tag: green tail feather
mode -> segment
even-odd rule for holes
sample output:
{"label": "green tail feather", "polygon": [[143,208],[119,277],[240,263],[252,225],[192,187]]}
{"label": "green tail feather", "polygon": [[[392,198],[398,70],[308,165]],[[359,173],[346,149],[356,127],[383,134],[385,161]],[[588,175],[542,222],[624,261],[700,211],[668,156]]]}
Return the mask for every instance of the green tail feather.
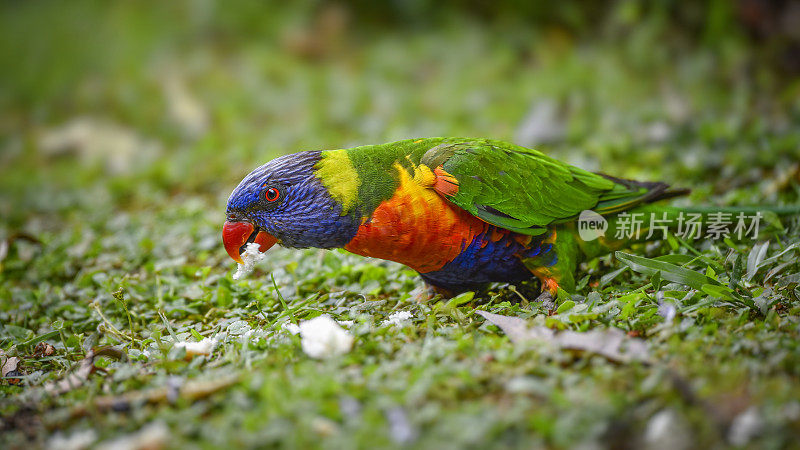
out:
{"label": "green tail feather", "polygon": [[597,205],[593,210],[599,214],[604,215],[612,214],[633,208],[640,204],[648,203],[671,198],[688,194],[690,189],[671,189],[668,184],[661,182],[644,182],[619,178],[603,174],[598,174],[615,183],[615,187],[610,191],[603,194]]}

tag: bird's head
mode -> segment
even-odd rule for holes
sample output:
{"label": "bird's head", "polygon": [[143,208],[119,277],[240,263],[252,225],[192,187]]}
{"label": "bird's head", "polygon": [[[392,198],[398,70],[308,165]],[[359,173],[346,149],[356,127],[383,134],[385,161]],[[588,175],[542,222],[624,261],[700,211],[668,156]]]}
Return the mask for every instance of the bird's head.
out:
{"label": "bird's head", "polygon": [[342,207],[333,199],[316,174],[315,164],[321,159],[321,151],[305,151],[279,157],[258,168],[246,176],[234,190],[229,198],[226,211],[227,219],[223,227],[223,242],[226,250],[233,260],[241,263],[246,244],[253,242],[259,244],[260,251],[264,252],[276,243],[289,247],[301,248],[308,247],[331,248],[344,246],[356,233],[358,226],[357,218],[342,214]]}

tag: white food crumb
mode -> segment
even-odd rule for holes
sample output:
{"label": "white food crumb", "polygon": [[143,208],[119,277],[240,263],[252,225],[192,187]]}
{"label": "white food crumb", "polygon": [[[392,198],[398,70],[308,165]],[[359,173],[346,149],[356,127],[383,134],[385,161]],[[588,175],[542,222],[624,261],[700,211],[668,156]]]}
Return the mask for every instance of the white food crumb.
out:
{"label": "white food crumb", "polygon": [[191,357],[197,355],[209,355],[213,349],[216,343],[216,340],[209,338],[205,338],[198,342],[190,342],[184,341],[175,343],[175,347],[180,348],[185,348],[186,352],[186,358]]}
{"label": "white food crumb", "polygon": [[354,321],[352,320],[337,320],[338,324],[344,327],[351,327],[354,325]]}
{"label": "white food crumb", "polygon": [[282,324],[281,329],[287,331],[292,334],[295,335],[299,333],[300,331],[300,327],[296,324],[289,322],[287,322]]}
{"label": "white food crumb", "polygon": [[248,275],[253,271],[255,264],[264,258],[265,253],[259,251],[260,246],[258,243],[253,242],[246,244],[245,250],[241,255],[244,264],[238,264],[237,270],[232,277],[234,280],[238,280]]}
{"label": "white food crumb", "polygon": [[299,326],[302,349],[308,355],[314,358],[325,358],[333,356],[345,354],[351,349],[353,342],[353,336],[345,330],[328,315],[322,315],[310,320],[301,322]]}
{"label": "white food crumb", "polygon": [[403,321],[410,320],[413,316],[410,312],[406,311],[397,311],[399,312],[392,313],[383,323],[384,326],[389,325],[401,325]]}

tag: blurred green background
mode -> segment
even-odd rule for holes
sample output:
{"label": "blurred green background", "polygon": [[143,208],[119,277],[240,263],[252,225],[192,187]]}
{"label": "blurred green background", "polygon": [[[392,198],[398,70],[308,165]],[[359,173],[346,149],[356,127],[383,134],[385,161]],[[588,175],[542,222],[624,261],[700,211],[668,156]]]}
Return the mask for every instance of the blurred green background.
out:
{"label": "blurred green background", "polygon": [[[415,274],[398,266],[330,252],[275,250],[250,280],[232,282],[233,264],[222,249],[220,234],[227,196],[246,173],[277,155],[307,149],[338,148],[426,136],[465,136],[501,139],[536,148],[580,167],[630,178],[661,180],[694,190],[683,202],[697,204],[797,204],[800,140],[800,2],[759,0],[562,2],[490,1],[173,1],[3,1],[0,12],[0,358],[19,357],[24,382],[0,384],[0,444],[53,443],[55,429],[74,437],[88,431],[91,443],[132,432],[149,423],[167,423],[171,446],[204,441],[205,445],[364,446],[527,446],[572,447],[580,444],[615,447],[646,442],[656,418],[669,449],[714,444],[790,446],[798,434],[798,353],[796,280],[759,312],[717,304],[698,293],[668,328],[642,276],[623,274],[604,288],[595,281],[620,266],[609,259],[591,262],[580,295],[602,297],[605,311],[573,320],[567,308],[554,315],[503,287],[470,304],[418,305],[408,295],[418,283]],[[475,306],[581,331],[614,327],[647,339],[661,365],[651,368],[511,349],[505,337],[472,314]],[[134,409],[133,414],[72,413],[89,400],[165,386],[172,379],[193,380],[232,374],[237,386],[203,401],[179,400],[175,406]],[[320,363],[304,358],[295,339],[281,335],[281,323],[324,313],[358,322],[356,350],[341,360]],[[102,370],[65,395],[37,397],[43,386],[71,373],[90,347],[119,346],[129,361],[99,360]],[[748,259],[752,242],[732,249],[701,242],[679,251],[694,255],[723,278],[735,270],[732,254]],[[184,362],[172,343],[228,333],[212,357]],[[388,330],[378,326],[393,310],[414,311],[413,326]],[[728,432],[740,417],[762,425],[734,436]],[[775,274],[797,277],[795,264],[775,258]],[[798,240],[796,225],[771,250]],[[52,343],[55,353],[46,357],[34,350],[42,342]],[[674,379],[672,369],[687,377],[685,393]],[[767,285],[763,270],[753,281],[758,292]],[[257,333],[251,342],[239,338],[245,329]],[[656,245],[647,248],[656,255],[671,250]]]}
{"label": "blurred green background", "polygon": [[[574,163],[623,175],[667,179],[679,183],[708,171],[766,168],[793,162],[797,150],[798,74],[800,20],[795,5],[743,0],[698,2],[560,2],[556,6],[529,2],[296,2],[289,7],[281,2],[71,2],[69,6],[37,1],[5,3],[0,24],[2,171],[3,193],[16,197],[41,194],[42,202],[3,200],[1,213],[16,227],[22,226],[25,209],[51,204],[73,186],[108,185],[115,204],[135,201],[151,189],[167,197],[182,191],[210,195],[221,201],[246,171],[278,154],[313,148],[335,148],[421,136],[457,135],[500,138],[547,150]],[[765,147],[763,132],[786,137]],[[133,187],[134,179],[150,185]]]}

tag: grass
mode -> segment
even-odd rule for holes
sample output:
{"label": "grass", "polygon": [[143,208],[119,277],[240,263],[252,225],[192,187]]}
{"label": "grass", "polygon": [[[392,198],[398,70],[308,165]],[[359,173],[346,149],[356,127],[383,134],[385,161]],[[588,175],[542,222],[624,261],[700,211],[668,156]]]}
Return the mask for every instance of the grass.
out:
{"label": "grass", "polygon": [[[144,427],[172,447],[273,446],[298,447],[516,447],[635,446],[652,441],[670,447],[729,445],[775,448],[796,446],[800,435],[800,373],[797,220],[754,241],[669,240],[629,249],[618,259],[610,255],[586,262],[578,275],[578,294],[558,299],[554,312],[535,300],[537,285],[495,286],[471,296],[418,304],[411,296],[419,277],[401,266],[333,251],[273,249],[254,274],[238,282],[219,239],[226,197],[246,172],[276,155],[301,149],[341,147],[417,136],[466,135],[521,141],[541,103],[557,105],[546,127],[562,131],[531,144],[563,160],[621,176],[665,181],[694,189],[688,204],[796,204],[800,114],[796,80],[782,81],[749,66],[752,48],[736,34],[720,44],[661,44],[675,30],[657,18],[618,8],[607,20],[633,36],[598,32],[598,39],[583,40],[557,26],[490,25],[459,15],[417,28],[355,26],[347,10],[325,9],[311,17],[302,7],[276,9],[260,24],[246,8],[120,4],[106,7],[77,1],[69,11],[50,3],[4,6],[0,60],[4,67],[0,114],[0,234],[7,250],[0,259],[0,345],[4,359],[19,357],[19,369],[0,383],[0,442],[4,448],[51,444],[62,438],[98,443],[131,436]],[[620,363],[539,345],[512,344],[504,333],[478,315],[478,310],[522,318],[534,325],[584,332],[614,327],[647,341],[651,362]],[[354,346],[345,356],[324,360],[308,358],[286,326],[324,313],[351,324]],[[219,341],[211,354],[188,359],[176,341],[200,341],[207,336]],[[706,284],[675,283],[658,261],[703,273]],[[385,323],[398,310],[414,316],[397,326]],[[80,371],[90,348],[98,354],[88,365]],[[47,389],[74,374],[74,383]]]}

